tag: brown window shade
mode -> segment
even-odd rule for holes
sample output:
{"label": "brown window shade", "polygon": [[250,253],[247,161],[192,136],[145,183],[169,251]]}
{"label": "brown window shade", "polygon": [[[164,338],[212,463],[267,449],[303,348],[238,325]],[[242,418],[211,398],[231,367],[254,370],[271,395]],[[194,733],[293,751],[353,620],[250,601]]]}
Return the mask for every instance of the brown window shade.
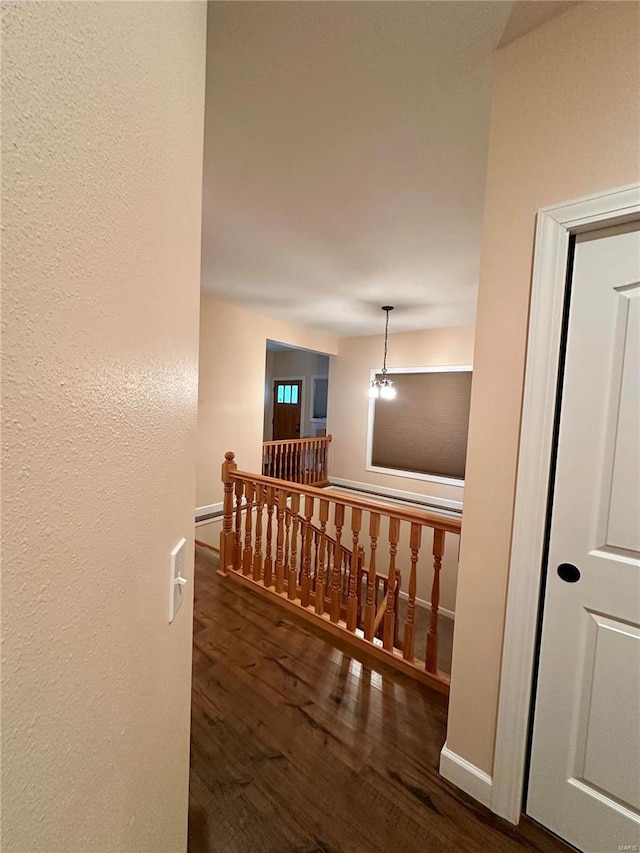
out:
{"label": "brown window shade", "polygon": [[472,373],[468,371],[439,371],[422,373],[390,374],[397,392],[395,400],[375,399],[371,463],[373,466],[464,480]]}

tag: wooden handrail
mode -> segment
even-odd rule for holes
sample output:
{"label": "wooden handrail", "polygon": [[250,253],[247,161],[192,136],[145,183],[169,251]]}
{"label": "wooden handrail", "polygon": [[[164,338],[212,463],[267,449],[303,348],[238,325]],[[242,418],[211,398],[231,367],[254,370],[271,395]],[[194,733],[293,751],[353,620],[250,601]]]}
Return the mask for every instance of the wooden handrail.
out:
{"label": "wooden handrail", "polygon": [[[406,509],[393,505],[368,501],[367,499],[331,492],[330,500],[335,503],[339,503],[345,506],[374,512],[403,521],[418,523],[433,528],[452,533],[459,534],[461,530],[461,520],[453,519],[419,510]],[[287,491],[320,499],[328,499],[328,491],[313,486],[281,480],[265,476],[242,471],[234,470],[230,475],[233,480],[241,480],[261,483],[266,486],[277,488],[285,487]]]}
{"label": "wooden handrail", "polygon": [[[318,620],[321,626],[387,660],[390,664],[444,692],[448,692],[448,677],[438,670],[438,614],[440,581],[446,534],[460,534],[461,520],[319,488],[307,482],[299,482],[237,470],[234,453],[228,452],[221,470],[224,486],[223,527],[220,539],[220,573],[250,584],[289,607],[298,608],[303,617]],[[429,611],[418,605],[418,578],[425,568],[422,531],[426,528],[433,532],[429,569],[432,573]],[[408,579],[406,612],[400,610],[399,601],[403,576]],[[416,637],[424,636],[424,626],[427,630],[427,640],[416,658]]]}
{"label": "wooden handrail", "polygon": [[330,434],[326,436],[308,437],[296,439],[276,440],[262,442],[263,447],[280,445],[284,444],[297,445],[308,444],[312,442],[323,442],[330,443],[332,440],[332,435]]}
{"label": "wooden handrail", "polygon": [[374,636],[377,634],[384,619],[387,607],[387,602],[389,595],[388,591],[383,598],[381,603],[376,613],[373,625],[373,632]]}

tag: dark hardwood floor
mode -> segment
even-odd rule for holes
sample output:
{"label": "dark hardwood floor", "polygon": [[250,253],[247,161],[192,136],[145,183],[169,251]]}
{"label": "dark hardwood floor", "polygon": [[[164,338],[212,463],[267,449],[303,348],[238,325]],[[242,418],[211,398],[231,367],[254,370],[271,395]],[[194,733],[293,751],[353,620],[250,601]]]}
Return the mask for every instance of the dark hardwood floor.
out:
{"label": "dark hardwood floor", "polygon": [[446,699],[391,669],[354,658],[347,648],[338,648],[308,623],[300,622],[257,594],[217,575],[214,555],[198,547],[196,557],[189,844],[190,853],[402,853],[443,853],[454,850],[469,853],[504,853],[508,851],[567,851],[571,849],[526,819],[515,829],[442,779],[437,772],[440,749],[445,739]]}

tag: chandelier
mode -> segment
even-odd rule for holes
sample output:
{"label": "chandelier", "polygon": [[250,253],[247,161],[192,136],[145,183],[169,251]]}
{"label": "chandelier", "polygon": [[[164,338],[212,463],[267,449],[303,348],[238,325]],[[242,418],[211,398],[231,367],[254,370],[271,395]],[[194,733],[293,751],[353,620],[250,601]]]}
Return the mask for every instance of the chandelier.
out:
{"label": "chandelier", "polygon": [[386,312],[386,316],[384,342],[384,352],[383,367],[381,373],[381,380],[376,377],[372,379],[368,395],[372,398],[394,399],[396,395],[396,390],[393,386],[393,381],[387,378],[387,372],[386,363],[387,359],[388,339],[389,312],[394,310],[394,306],[382,306],[382,310]]}

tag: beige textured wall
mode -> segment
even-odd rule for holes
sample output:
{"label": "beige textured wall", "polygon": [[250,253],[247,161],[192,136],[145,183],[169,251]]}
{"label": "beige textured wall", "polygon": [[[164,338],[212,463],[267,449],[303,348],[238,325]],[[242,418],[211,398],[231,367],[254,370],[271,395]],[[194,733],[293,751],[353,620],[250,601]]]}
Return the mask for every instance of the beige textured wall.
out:
{"label": "beige textured wall", "polygon": [[[340,339],[339,358],[331,358],[328,413],[328,431],[333,433],[331,474],[336,477],[453,500],[462,500],[463,488],[366,471],[365,463],[369,397],[368,393],[370,370],[381,367],[383,350],[383,335]],[[474,327],[466,326],[393,334],[389,336],[388,367],[408,367],[473,364]]]}
{"label": "beige textured wall", "polygon": [[489,774],[492,768],[506,590],[512,524],[535,219],[537,209],[640,179],[640,6],[636,3],[583,3],[510,45],[497,54],[488,172],[465,503],[447,742],[451,749]]}
{"label": "beige textured wall", "polygon": [[221,466],[226,450],[234,451],[239,469],[260,472],[264,421],[266,339],[330,354],[337,353],[338,341],[318,332],[253,313],[203,294],[201,301],[200,330],[200,356],[196,507],[205,506],[222,501]]}
{"label": "beige textured wall", "polygon": [[[189,746],[191,607],[188,602],[171,626],[167,621],[169,552],[183,534],[191,543],[193,522],[206,5],[198,3],[71,3],[3,3],[3,321],[3,525],[2,850],[15,853],[185,851]],[[187,574],[192,575],[191,550],[188,546]]]}

